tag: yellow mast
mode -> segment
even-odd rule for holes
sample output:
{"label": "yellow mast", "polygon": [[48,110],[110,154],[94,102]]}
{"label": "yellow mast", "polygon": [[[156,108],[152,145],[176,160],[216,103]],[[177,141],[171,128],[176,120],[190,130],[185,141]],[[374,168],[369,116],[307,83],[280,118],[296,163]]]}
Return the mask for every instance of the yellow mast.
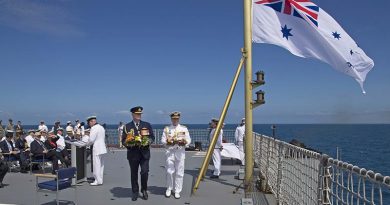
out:
{"label": "yellow mast", "polygon": [[245,176],[244,180],[245,190],[248,191],[249,186],[252,180],[253,170],[253,137],[252,104],[252,43],[252,0],[243,0],[244,16],[244,51],[246,56],[245,61],[245,123]]}
{"label": "yellow mast", "polygon": [[195,193],[199,186],[200,182],[204,177],[213,151],[217,141],[217,137],[219,134],[226,115],[226,113],[229,107],[232,96],[234,92],[242,66],[245,64],[245,122],[246,126],[245,133],[245,174],[244,183],[246,192],[252,191],[253,167],[254,164],[253,159],[253,128],[252,111],[254,107],[264,104],[264,92],[260,91],[256,92],[257,98],[255,102],[252,101],[252,92],[253,88],[264,84],[264,72],[258,72],[256,81],[252,81],[252,0],[243,0],[244,16],[244,47],[242,50],[243,55],[241,59],[227,97],[218,123],[205,158],[203,162],[197,179],[193,188],[193,193]]}
{"label": "yellow mast", "polygon": [[193,193],[195,193],[199,186],[200,182],[203,178],[205,176],[207,168],[213,152],[220,132],[226,115],[228,109],[239,77],[244,61],[244,57],[241,58],[241,59],[231,86],[227,97],[221,114],[215,131],[204,160],[201,167],[200,171],[193,188]]}

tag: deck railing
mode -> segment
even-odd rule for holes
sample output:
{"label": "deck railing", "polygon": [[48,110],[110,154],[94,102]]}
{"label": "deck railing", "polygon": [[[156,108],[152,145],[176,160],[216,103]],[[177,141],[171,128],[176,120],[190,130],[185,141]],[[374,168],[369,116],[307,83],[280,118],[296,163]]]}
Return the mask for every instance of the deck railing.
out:
{"label": "deck railing", "polygon": [[267,136],[254,133],[255,137],[254,151],[255,163],[259,166],[260,170],[261,176],[277,199],[278,204],[305,205],[313,205],[317,204],[332,205],[385,205],[390,204],[390,177],[379,174],[329,157],[329,156],[295,146],[290,144]]}
{"label": "deck railing", "polygon": [[[390,205],[390,177],[346,163],[317,152],[295,146],[286,142],[275,139],[258,133],[254,133],[254,160],[260,169],[261,176],[271,191],[276,197],[278,204],[299,205]],[[189,131],[192,139],[192,143],[201,142],[203,148],[209,147],[209,130],[205,129],[190,129]],[[107,144],[114,146],[118,146],[118,131],[114,129],[106,129],[107,139]],[[234,130],[224,130],[224,139],[229,142],[234,142]],[[156,138],[154,144],[161,144],[162,129],[154,129],[154,133]]]}

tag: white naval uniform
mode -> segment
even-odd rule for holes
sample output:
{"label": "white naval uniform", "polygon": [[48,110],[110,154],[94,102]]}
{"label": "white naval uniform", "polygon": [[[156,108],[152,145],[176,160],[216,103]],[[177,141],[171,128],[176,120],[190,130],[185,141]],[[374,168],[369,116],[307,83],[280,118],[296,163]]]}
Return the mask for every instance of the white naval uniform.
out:
{"label": "white naval uniform", "polygon": [[47,126],[43,124],[44,125],[39,125],[38,128],[38,130],[43,131],[49,132],[48,131],[48,127]]}
{"label": "white naval uniform", "polygon": [[[213,162],[214,166],[214,170],[213,175],[218,176],[220,175],[221,171],[221,154],[222,142],[223,131],[222,128],[218,136],[217,142],[214,149],[212,157]],[[210,143],[211,141],[215,131],[215,127],[210,133]]]}
{"label": "white naval uniform", "polygon": [[91,145],[93,144],[93,151],[92,155],[93,159],[93,173],[95,180],[96,184],[103,184],[104,164],[103,158],[103,154],[107,153],[107,151],[105,141],[105,130],[101,125],[97,124],[90,129],[90,135],[88,140],[88,144]]}
{"label": "white naval uniform", "polygon": [[89,139],[89,136],[88,135],[84,135],[81,137],[81,141],[86,142],[84,143],[88,143]]}
{"label": "white naval uniform", "polygon": [[245,125],[241,125],[243,126],[238,126],[235,131],[235,139],[238,146],[238,148],[240,152],[240,156],[241,164],[244,165],[245,165],[245,158],[244,145],[245,129]]}
{"label": "white naval uniform", "polygon": [[73,134],[74,134],[74,130],[72,126],[70,125],[69,124],[66,128],[66,131],[67,133],[70,132]]}
{"label": "white naval uniform", "polygon": [[122,136],[124,128],[125,125],[122,125],[118,127],[118,131],[119,143],[120,147],[123,147],[122,142],[121,138],[122,140]]}
{"label": "white naval uniform", "polygon": [[[74,132],[74,134],[81,136],[82,136],[86,133],[84,131],[84,127],[85,126],[80,126],[81,124],[82,123],[79,123],[75,125],[73,130]],[[81,127],[79,129],[79,126]]]}
{"label": "white naval uniform", "polygon": [[25,137],[26,143],[27,141],[27,146],[30,148],[31,143],[34,141],[34,137],[30,135],[29,135]]}
{"label": "white naval uniform", "polygon": [[[89,139],[89,135],[84,135],[81,137],[81,141],[86,142],[84,143],[88,143]],[[87,149],[90,149],[90,146],[86,146]]]}
{"label": "white naval uniform", "polygon": [[[167,189],[176,191],[174,192],[179,194],[182,190],[183,179],[184,175],[185,163],[185,148],[191,143],[191,139],[187,127],[180,125],[174,126],[172,125],[165,127],[162,135],[161,142],[165,145],[166,149],[166,160],[167,182]],[[181,138],[186,140],[186,146],[180,146],[176,144],[172,146],[173,145],[167,145],[167,137],[173,137],[176,135],[177,139]]]}
{"label": "white naval uniform", "polygon": [[59,139],[56,141],[57,147],[58,152],[60,152],[65,149],[66,146],[64,137],[58,134],[59,135],[57,135]]}

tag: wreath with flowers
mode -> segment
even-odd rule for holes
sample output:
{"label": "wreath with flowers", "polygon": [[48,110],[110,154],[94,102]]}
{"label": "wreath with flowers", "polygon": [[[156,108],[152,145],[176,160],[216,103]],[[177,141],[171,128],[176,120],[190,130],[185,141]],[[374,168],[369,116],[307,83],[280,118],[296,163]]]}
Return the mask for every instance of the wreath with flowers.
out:
{"label": "wreath with flowers", "polygon": [[184,136],[185,136],[185,133],[183,132],[178,132],[176,131],[172,134],[170,134],[170,132],[169,128],[166,128],[165,130],[165,134],[167,137],[166,145],[167,144],[169,146],[179,145],[180,146],[185,146],[187,142]]}
{"label": "wreath with flowers", "polygon": [[141,130],[138,135],[133,134],[135,133],[134,129],[131,129],[129,132],[125,131],[127,135],[126,137],[125,144],[126,147],[146,147],[150,145],[149,135],[149,131]]}

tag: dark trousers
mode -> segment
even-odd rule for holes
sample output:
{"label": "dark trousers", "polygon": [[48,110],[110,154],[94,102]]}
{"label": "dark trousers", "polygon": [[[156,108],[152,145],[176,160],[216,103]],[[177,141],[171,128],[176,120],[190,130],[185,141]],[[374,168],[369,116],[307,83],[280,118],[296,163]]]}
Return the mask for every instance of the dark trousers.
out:
{"label": "dark trousers", "polygon": [[140,171],[141,179],[141,191],[147,190],[147,186],[149,167],[149,159],[146,159],[141,156],[139,157],[135,157],[128,160],[129,162],[131,174],[131,184],[133,193],[137,193],[139,192],[138,177],[138,173],[139,165],[141,168],[141,173]]}
{"label": "dark trousers", "polygon": [[63,149],[65,150],[63,150],[60,152],[56,151],[56,155],[57,159],[59,159],[60,160],[62,164],[66,165],[67,167],[70,166],[70,163],[67,150]]}
{"label": "dark trousers", "polygon": [[90,146],[91,160],[91,171],[93,174],[93,159],[92,155],[93,151],[93,145]]}
{"label": "dark trousers", "polygon": [[7,162],[4,162],[0,160],[0,183],[2,183],[5,176],[8,171],[9,168],[8,167],[6,163]]}
{"label": "dark trousers", "polygon": [[21,168],[22,169],[26,169],[27,165],[27,161],[26,157],[24,153],[19,153],[15,154],[12,154],[9,156],[13,157],[19,161]]}
{"label": "dark trousers", "polygon": [[[57,154],[55,150],[50,150],[49,152],[45,154],[45,158],[51,161],[53,165],[53,170],[58,170],[58,161]],[[42,159],[42,155],[34,155],[34,158],[37,159]]]}

